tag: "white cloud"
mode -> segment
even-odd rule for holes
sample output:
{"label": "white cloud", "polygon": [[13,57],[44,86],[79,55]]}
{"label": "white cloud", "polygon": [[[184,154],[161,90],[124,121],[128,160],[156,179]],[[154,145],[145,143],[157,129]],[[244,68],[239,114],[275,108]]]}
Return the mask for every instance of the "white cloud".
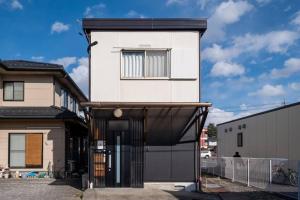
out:
{"label": "white cloud", "polygon": [[231,63],[220,61],[213,65],[213,66],[210,73],[212,77],[213,76],[223,76],[227,77],[232,76],[236,76],[241,75],[245,73],[245,68],[241,65],[235,63]]}
{"label": "white cloud", "polygon": [[290,22],[294,25],[300,26],[300,11],[299,11],[295,13],[295,16],[294,19]]}
{"label": "white cloud", "polygon": [[63,22],[58,22],[58,21],[54,23],[53,23],[51,27],[51,31],[52,35],[54,33],[60,33],[66,31],[68,31],[70,27],[70,25],[62,23]]}
{"label": "white cloud", "polygon": [[285,53],[290,46],[294,45],[296,40],[300,39],[300,34],[296,32],[285,30],[281,31],[272,31],[265,34],[247,34],[243,36],[236,37],[234,38],[231,46],[224,48],[220,45],[214,44],[210,47],[204,49],[202,55],[204,60],[207,60],[211,62],[224,61],[231,61],[232,59],[237,57],[244,53],[256,53],[262,50],[264,50],[270,53]]}
{"label": "white cloud", "polygon": [[32,56],[31,59],[33,60],[40,61],[44,60],[44,57],[42,56]]}
{"label": "white cloud", "polygon": [[200,4],[200,9],[203,10],[205,9],[208,4],[211,0],[198,0],[197,3],[199,6]]}
{"label": "white cloud", "polygon": [[234,47],[239,49],[244,52],[256,52],[263,49],[271,53],[285,53],[290,46],[294,44],[295,40],[299,39],[299,33],[291,31],[285,30],[281,31],[272,31],[268,33],[260,35],[248,34],[244,36],[240,37],[236,37],[234,40]]}
{"label": "white cloud", "polygon": [[183,5],[187,3],[189,1],[187,0],[167,0],[166,3],[167,6],[174,5],[174,4]]}
{"label": "white cloud", "polygon": [[265,111],[271,109],[275,108],[282,105],[281,103],[276,103],[271,104],[258,106],[252,106],[245,104],[241,104],[240,107],[240,111],[235,113],[235,112],[230,111],[226,110],[228,111],[219,108],[213,107],[209,109],[209,113],[205,125],[206,123],[206,126],[210,123],[218,124],[230,121],[236,119],[251,115],[257,113]]}
{"label": "white cloud", "polygon": [[77,62],[77,58],[75,57],[61,57],[63,58],[54,59],[56,60],[51,60],[50,63],[52,63],[59,64],[64,66],[64,68],[67,68],[71,65],[76,63]]}
{"label": "white cloud", "polygon": [[256,0],[257,3],[261,6],[263,6],[270,3],[272,1],[270,0]]}
{"label": "white cloud", "polygon": [[241,52],[242,51],[235,47],[229,48],[223,48],[219,45],[217,44],[213,44],[212,47],[209,47],[203,50],[202,54],[202,58],[211,62],[225,61],[229,61],[233,58],[238,56]]}
{"label": "white cloud", "polygon": [[287,86],[293,90],[300,90],[300,82],[294,82],[292,83],[291,83]]}
{"label": "white cloud", "polygon": [[213,14],[208,20],[208,28],[207,32],[205,36],[209,41],[215,41],[219,40],[224,39],[225,33],[225,29],[226,25],[229,25],[235,23],[239,21],[241,17],[253,9],[253,6],[246,1],[236,1],[228,0],[230,1],[223,2],[218,6]]}
{"label": "white cloud", "polygon": [[86,7],[85,11],[83,15],[88,18],[99,17],[99,16],[103,16],[104,12],[106,8],[106,5],[103,3],[99,3],[101,4],[98,4],[91,6]]}
{"label": "white cloud", "polygon": [[144,18],[146,17],[142,14],[141,14],[134,10],[130,10],[127,14],[127,17],[134,18]]}
{"label": "white cloud", "polygon": [[13,10],[22,10],[23,9],[23,5],[17,0],[11,0],[10,5]]}
{"label": "white cloud", "polygon": [[262,88],[255,92],[249,93],[249,96],[253,96],[268,97],[281,96],[285,94],[284,90],[282,85],[273,85],[275,86],[268,84],[267,84],[262,87]]}
{"label": "white cloud", "polygon": [[217,108],[213,107],[209,109],[209,111],[206,122],[207,125],[211,123],[218,124],[228,121],[232,120],[234,117],[234,112],[228,112],[224,110]]}
{"label": "white cloud", "polygon": [[245,104],[241,104],[240,106],[240,110],[247,110],[248,106]]}
{"label": "white cloud", "polygon": [[300,72],[300,59],[298,58],[290,58],[284,62],[284,67],[280,69],[272,69],[271,73],[271,77],[274,78],[283,78],[288,77],[296,73]]}
{"label": "white cloud", "polygon": [[78,85],[87,96],[88,92],[89,76],[88,62],[88,58],[86,57],[82,57],[77,60],[78,64],[78,66],[74,67],[71,72],[70,75],[72,78]]}

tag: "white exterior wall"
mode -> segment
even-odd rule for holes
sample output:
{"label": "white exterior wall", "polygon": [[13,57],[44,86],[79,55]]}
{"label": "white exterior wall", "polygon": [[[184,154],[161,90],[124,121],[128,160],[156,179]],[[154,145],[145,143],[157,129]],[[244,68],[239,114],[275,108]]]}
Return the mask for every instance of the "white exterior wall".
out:
{"label": "white exterior wall", "polygon": [[[218,156],[232,157],[235,152],[238,151],[242,157],[267,158],[286,158],[292,160],[300,160],[300,147],[299,143],[300,139],[300,126],[299,122],[300,116],[300,104],[283,109],[255,116],[225,124],[219,125],[218,128]],[[243,132],[243,147],[237,147],[237,133]],[[238,126],[246,123],[246,129],[238,130]],[[232,132],[225,133],[224,130],[229,128],[232,127]]]}
{"label": "white exterior wall", "polygon": [[[118,32],[103,32],[91,32],[91,41],[98,41],[97,45],[92,47],[91,54],[91,101],[131,102],[199,102],[199,33],[190,31],[188,32],[177,31],[167,32],[163,31],[141,32],[126,31]],[[166,49],[171,49],[171,74],[170,79],[146,79],[135,80],[121,79],[121,49],[140,49],[144,47],[151,49],[161,48]]]}

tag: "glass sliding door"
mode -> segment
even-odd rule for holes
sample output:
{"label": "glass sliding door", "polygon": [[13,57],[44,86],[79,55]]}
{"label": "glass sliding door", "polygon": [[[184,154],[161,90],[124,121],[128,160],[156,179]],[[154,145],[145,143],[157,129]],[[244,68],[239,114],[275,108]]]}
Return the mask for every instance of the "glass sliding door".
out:
{"label": "glass sliding door", "polygon": [[25,134],[11,134],[10,137],[10,167],[16,167],[14,168],[20,167],[18,168],[23,168],[26,166],[25,163],[25,143],[26,139]]}
{"label": "glass sliding door", "polygon": [[42,168],[43,166],[42,156],[43,152],[43,137],[42,133],[10,133],[9,136],[9,167],[14,168]]}

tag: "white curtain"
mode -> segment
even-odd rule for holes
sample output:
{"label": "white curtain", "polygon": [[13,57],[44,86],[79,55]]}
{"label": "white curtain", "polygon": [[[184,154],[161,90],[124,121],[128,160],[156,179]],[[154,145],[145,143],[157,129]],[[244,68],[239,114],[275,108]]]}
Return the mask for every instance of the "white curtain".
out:
{"label": "white curtain", "polygon": [[13,82],[6,82],[4,85],[4,100],[13,100]]}
{"label": "white curtain", "polygon": [[146,51],[146,72],[145,76],[148,77],[168,77],[167,58],[167,51]]}
{"label": "white curtain", "polygon": [[10,167],[25,167],[25,134],[11,134],[10,137]]}
{"label": "white curtain", "polygon": [[121,72],[122,77],[129,78],[140,78],[144,76],[144,52],[123,52],[123,57],[122,74]]}
{"label": "white curtain", "polygon": [[23,100],[24,90],[23,92],[24,87],[24,83],[22,82],[14,82],[14,100]]}

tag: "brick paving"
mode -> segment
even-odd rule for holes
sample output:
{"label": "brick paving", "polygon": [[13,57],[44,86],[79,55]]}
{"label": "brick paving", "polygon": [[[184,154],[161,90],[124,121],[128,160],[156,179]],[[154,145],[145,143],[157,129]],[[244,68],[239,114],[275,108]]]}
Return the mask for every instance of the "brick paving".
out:
{"label": "brick paving", "polygon": [[[37,179],[7,179],[9,180],[4,179],[0,179],[0,200],[79,200],[82,194],[81,190],[67,184],[64,181],[48,179],[47,180]],[[75,186],[76,184],[71,183]]]}

